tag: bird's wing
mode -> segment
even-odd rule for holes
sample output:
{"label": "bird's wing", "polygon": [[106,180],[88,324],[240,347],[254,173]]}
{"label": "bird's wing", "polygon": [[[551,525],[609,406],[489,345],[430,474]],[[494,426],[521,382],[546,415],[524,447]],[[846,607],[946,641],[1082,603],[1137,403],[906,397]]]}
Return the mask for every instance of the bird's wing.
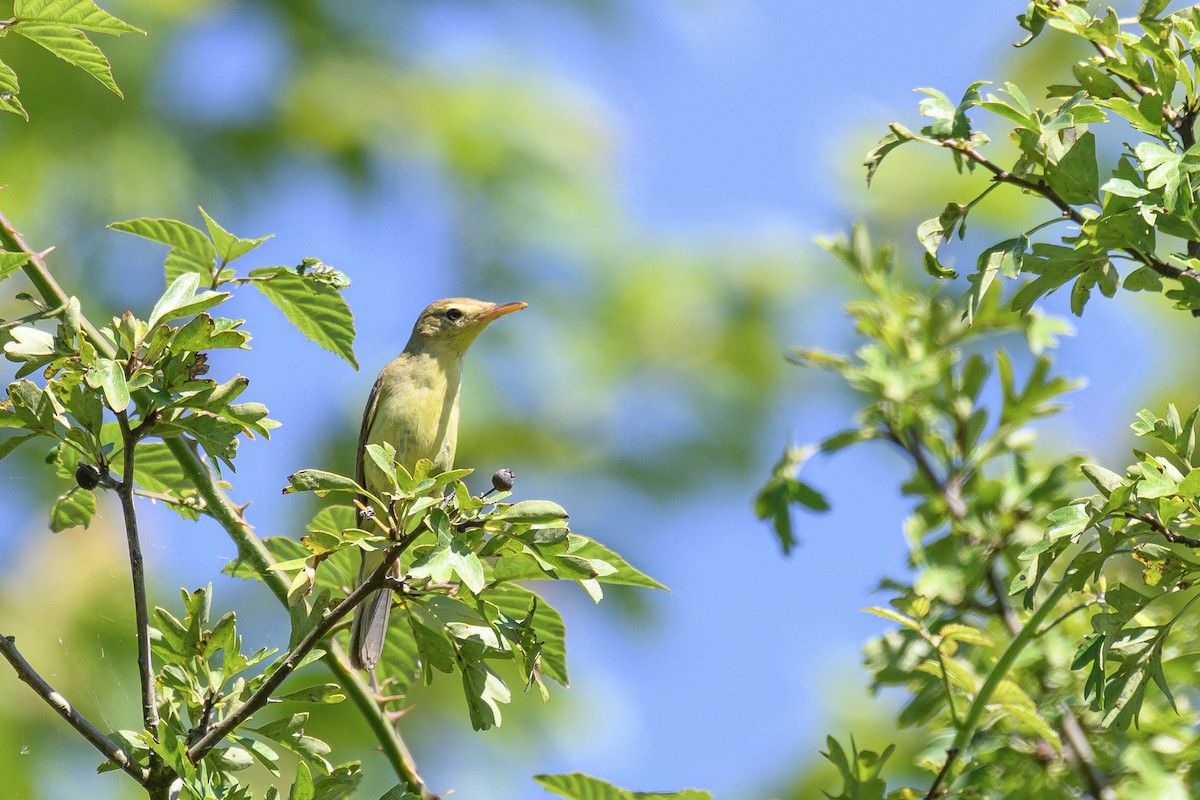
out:
{"label": "bird's wing", "polygon": [[[357,446],[355,464],[355,479],[359,486],[366,487],[364,457],[369,435],[375,416],[384,375],[382,370],[374,384],[365,407]],[[360,502],[366,505],[367,501],[365,497],[359,497]]]}

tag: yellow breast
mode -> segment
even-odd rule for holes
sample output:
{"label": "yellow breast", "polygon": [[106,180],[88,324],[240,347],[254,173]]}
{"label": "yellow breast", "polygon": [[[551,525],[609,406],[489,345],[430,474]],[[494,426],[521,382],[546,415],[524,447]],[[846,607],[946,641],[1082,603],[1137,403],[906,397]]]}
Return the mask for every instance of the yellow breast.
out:
{"label": "yellow breast", "polygon": [[[368,431],[367,444],[390,443],[396,450],[398,462],[411,472],[418,459],[428,459],[433,462],[436,472],[452,469],[457,437],[461,360],[450,363],[430,355],[404,353],[384,368],[373,418]],[[376,492],[385,488],[385,480],[379,471],[368,459],[365,465],[365,475],[368,491]]]}

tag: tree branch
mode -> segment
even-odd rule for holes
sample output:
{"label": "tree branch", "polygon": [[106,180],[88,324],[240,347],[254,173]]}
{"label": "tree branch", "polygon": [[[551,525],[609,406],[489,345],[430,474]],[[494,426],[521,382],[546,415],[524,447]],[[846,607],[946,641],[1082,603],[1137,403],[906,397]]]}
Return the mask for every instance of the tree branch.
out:
{"label": "tree branch", "polygon": [[121,747],[97,728],[39,675],[17,650],[13,637],[0,635],[0,651],[9,662],[20,679],[27,684],[69,724],[110,761],[115,764],[141,785],[146,786],[149,779],[149,770],[139,764]]}
{"label": "tree branch", "polygon": [[300,664],[305,656],[324,639],[344,617],[376,590],[385,587],[385,580],[395,561],[416,537],[410,535],[388,548],[383,561],[369,577],[363,581],[340,602],[326,613],[320,621],[309,630],[259,688],[243,703],[212,727],[189,748],[189,757],[195,764],[230,733],[238,728],[255,712],[265,706],[279,687]]}
{"label": "tree branch", "polygon": [[1123,516],[1144,522],[1170,542],[1194,548],[1200,548],[1200,539],[1172,532],[1161,520],[1152,515],[1144,515],[1136,513],[1124,512]]}
{"label": "tree branch", "polygon": [[[239,556],[253,566],[261,579],[283,605],[287,607],[287,585],[278,571],[269,568],[276,562],[241,513],[245,506],[238,507],[229,499],[194,449],[183,437],[174,437],[163,440],[205,502],[204,512],[218,522],[237,547]],[[396,775],[424,800],[435,800],[413,766],[410,753],[399,732],[389,721],[359,672],[351,668],[344,658],[338,659],[336,643],[322,660],[348,692],[378,740]],[[30,254],[30,259],[22,269],[44,301],[51,305],[64,305],[69,298],[50,272],[43,256],[29,247],[4,214],[0,212],[0,244],[6,251]],[[106,357],[116,356],[116,347],[82,314],[79,324],[98,351]]]}
{"label": "tree branch", "polygon": [[[1062,212],[1063,216],[1082,226],[1088,219],[1077,209],[1065,200],[1043,180],[1033,181],[1016,175],[992,162],[975,149],[959,140],[941,139],[939,140],[926,140],[951,150],[980,165],[992,173],[996,181],[1012,185],[1040,196],[1052,203]],[[1200,271],[1191,268],[1183,269],[1174,266],[1151,254],[1132,248],[1116,248],[1131,258],[1149,268],[1162,277],[1176,280],[1184,276],[1200,279]]]}
{"label": "tree branch", "polygon": [[[1060,706],[1061,719],[1059,728],[1068,745],[1063,754],[1079,774],[1091,796],[1099,800],[1116,800],[1116,795],[1096,765],[1095,754],[1079,721],[1070,707],[1064,704]],[[944,480],[935,472],[924,451],[911,432],[906,438],[890,424],[886,436],[910,455],[918,471],[942,496],[954,520],[960,523],[966,514],[959,487],[961,480],[948,475]],[[987,565],[986,580],[994,601],[995,612],[1015,640],[1023,631],[992,560]],[[959,756],[956,748],[948,753],[947,763],[926,796],[926,800],[932,800],[952,761]],[[1044,692],[1048,687],[1039,675],[1037,679]]]}
{"label": "tree branch", "polygon": [[117,416],[123,443],[123,477],[116,490],[121,503],[126,531],[133,588],[139,673],[144,726],[153,739],[158,740],[159,719],[154,686],[154,674],[151,660],[148,607],[145,586],[145,573],[133,496],[135,450],[137,439],[131,430],[126,412],[122,411]]}

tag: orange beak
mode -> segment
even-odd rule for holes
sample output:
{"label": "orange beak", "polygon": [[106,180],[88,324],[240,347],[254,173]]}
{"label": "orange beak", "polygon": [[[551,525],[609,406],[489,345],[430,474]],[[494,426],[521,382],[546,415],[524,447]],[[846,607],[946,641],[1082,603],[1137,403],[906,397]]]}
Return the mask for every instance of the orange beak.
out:
{"label": "orange beak", "polygon": [[526,308],[528,304],[524,302],[517,301],[501,304],[493,304],[491,307],[477,315],[475,319],[479,322],[489,322],[501,316]]}

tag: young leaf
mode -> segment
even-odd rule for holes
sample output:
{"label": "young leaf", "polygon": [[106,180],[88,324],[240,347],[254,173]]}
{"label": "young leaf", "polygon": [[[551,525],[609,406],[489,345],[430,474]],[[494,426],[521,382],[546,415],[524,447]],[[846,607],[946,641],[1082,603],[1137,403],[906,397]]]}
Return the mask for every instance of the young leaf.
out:
{"label": "young leaf", "polygon": [[217,256],[223,264],[227,264],[252,251],[275,234],[270,234],[251,239],[245,239],[230,233],[209,216],[201,206],[200,212],[205,221],[210,236],[216,248]]}

